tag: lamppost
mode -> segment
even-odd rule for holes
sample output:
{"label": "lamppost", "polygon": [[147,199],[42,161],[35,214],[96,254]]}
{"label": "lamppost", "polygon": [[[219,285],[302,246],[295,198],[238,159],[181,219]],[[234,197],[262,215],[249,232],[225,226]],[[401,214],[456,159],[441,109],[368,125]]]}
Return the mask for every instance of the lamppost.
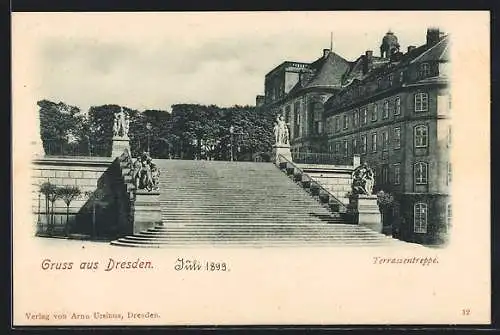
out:
{"label": "lamppost", "polygon": [[148,129],[147,136],[147,151],[150,156],[150,134],[152,127],[151,123],[149,122],[147,122],[146,125],[147,131]]}
{"label": "lamppost", "polygon": [[233,140],[234,126],[231,125],[229,129],[230,135],[230,161],[233,161]]}

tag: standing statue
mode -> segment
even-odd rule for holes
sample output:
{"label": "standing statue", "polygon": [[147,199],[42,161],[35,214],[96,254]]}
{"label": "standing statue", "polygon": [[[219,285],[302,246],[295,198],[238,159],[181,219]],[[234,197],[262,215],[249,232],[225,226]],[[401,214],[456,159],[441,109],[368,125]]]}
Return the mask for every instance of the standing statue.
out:
{"label": "standing statue", "polygon": [[280,136],[279,131],[279,127],[278,123],[275,123],[274,127],[275,143],[278,144],[279,142]]}
{"label": "standing statue", "polygon": [[113,130],[114,136],[126,137],[128,136],[129,120],[128,116],[124,111],[123,107],[121,107],[120,111],[114,115],[114,123]]}
{"label": "standing statue", "polygon": [[124,120],[123,129],[123,135],[124,137],[128,137],[128,133],[130,124],[130,117],[127,113]]}
{"label": "standing statue", "polygon": [[118,117],[115,115],[113,123],[113,136],[119,136],[119,132],[120,126]]}
{"label": "standing statue", "polygon": [[375,176],[373,171],[365,161],[363,164],[359,166],[353,171],[352,176],[353,181],[352,182],[352,188],[353,194],[357,194],[372,195],[374,183]]}
{"label": "standing statue", "polygon": [[276,144],[288,144],[289,142],[289,135],[288,128],[284,120],[282,115],[278,115],[274,128],[274,131]]}

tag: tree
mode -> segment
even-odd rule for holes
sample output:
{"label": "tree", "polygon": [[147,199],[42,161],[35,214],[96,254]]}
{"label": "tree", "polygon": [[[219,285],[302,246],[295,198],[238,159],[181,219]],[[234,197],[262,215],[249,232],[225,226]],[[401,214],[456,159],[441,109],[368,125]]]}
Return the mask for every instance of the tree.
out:
{"label": "tree", "polygon": [[379,209],[381,213],[381,219],[384,226],[390,226],[391,219],[391,215],[387,215],[390,214],[392,209],[395,204],[395,200],[393,196],[389,193],[382,190],[380,190],[377,194],[377,203],[379,207]]}
{"label": "tree", "polygon": [[57,103],[47,100],[41,100],[37,103],[40,108],[40,118],[41,136],[44,149],[47,154],[64,154],[68,151],[73,151],[82,144],[81,132],[79,130],[84,127],[86,121],[79,108],[75,106],[71,106],[61,102]]}
{"label": "tree", "polygon": [[66,213],[65,235],[68,236],[69,232],[69,206],[72,201],[76,198],[80,196],[81,192],[81,191],[78,186],[70,185],[65,185],[67,186],[60,187],[56,189],[57,196],[65,202],[67,208]]}
{"label": "tree", "polygon": [[39,188],[40,193],[44,194],[45,198],[45,210],[47,225],[47,229],[50,233],[51,231],[52,224],[51,220],[49,204],[51,199],[53,198],[53,195],[56,191],[56,186],[47,181],[40,185],[40,190]]}
{"label": "tree", "polygon": [[48,231],[50,235],[53,233],[54,221],[54,207],[55,201],[59,198],[59,194],[57,190],[57,187],[49,182],[47,182],[42,184],[40,190],[46,197],[46,206],[47,212],[45,213],[49,213],[49,203],[51,204],[50,211],[50,216],[48,216],[48,221],[47,219],[48,225]]}

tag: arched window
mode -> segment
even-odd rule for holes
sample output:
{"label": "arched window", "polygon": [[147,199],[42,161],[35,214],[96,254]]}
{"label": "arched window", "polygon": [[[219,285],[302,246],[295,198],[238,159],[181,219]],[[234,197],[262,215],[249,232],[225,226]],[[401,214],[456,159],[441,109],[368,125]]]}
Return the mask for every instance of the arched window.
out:
{"label": "arched window", "polygon": [[427,204],[423,203],[416,203],[414,206],[414,232],[417,233],[427,233],[427,217],[428,211]]}
{"label": "arched window", "polygon": [[414,166],[414,170],[415,184],[420,185],[426,185],[428,181],[428,164],[425,162],[416,162]]}
{"label": "arched window", "polygon": [[414,128],[414,143],[416,148],[424,148],[428,146],[428,127],[425,125],[419,125]]}

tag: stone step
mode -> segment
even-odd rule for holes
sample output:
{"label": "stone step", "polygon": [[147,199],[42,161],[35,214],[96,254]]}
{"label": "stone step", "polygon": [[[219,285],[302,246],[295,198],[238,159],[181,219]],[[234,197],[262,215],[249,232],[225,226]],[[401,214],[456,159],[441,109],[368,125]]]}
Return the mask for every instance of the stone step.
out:
{"label": "stone step", "polygon": [[390,244],[392,241],[378,240],[372,240],[354,239],[350,240],[344,239],[335,240],[329,239],[313,239],[309,240],[297,239],[291,239],[259,240],[245,241],[218,239],[213,240],[209,239],[193,239],[189,238],[185,239],[176,238],[171,240],[160,240],[156,239],[144,240],[145,241],[129,239],[126,237],[118,239],[118,242],[142,245],[149,245],[153,244],[160,245],[167,245],[172,243],[177,243],[181,244],[182,242],[192,244],[203,244],[207,243],[214,244],[225,244],[223,243],[237,244],[240,242],[250,242],[253,244],[282,243],[302,243],[306,242],[317,243],[321,242],[329,245],[336,244],[340,244],[345,245],[349,244],[366,245],[372,244],[385,245]]}
{"label": "stone step", "polygon": [[337,241],[341,241],[344,243],[388,243],[388,241],[368,238],[344,237],[337,239],[330,237],[312,237],[282,236],[275,238],[272,237],[266,238],[262,236],[247,236],[243,237],[239,236],[232,236],[222,237],[218,236],[208,237],[199,236],[193,237],[177,237],[151,238],[140,238],[133,236],[122,238],[118,241],[127,241],[142,244],[155,243],[162,244],[174,241],[198,242],[217,242],[226,240],[230,240],[233,242],[259,240],[260,243],[267,241],[300,241],[304,242],[311,241],[323,241],[333,243]]}
{"label": "stone step", "polygon": [[285,218],[281,220],[261,217],[259,218],[220,218],[214,217],[210,218],[198,217],[190,217],[186,216],[184,217],[172,217],[166,218],[162,217],[162,222],[165,224],[176,223],[207,224],[212,223],[228,224],[232,223],[237,224],[245,222],[251,224],[257,221],[264,222],[270,224],[270,225],[282,223],[286,224],[295,223],[308,223],[310,224],[327,223],[329,220],[311,219],[306,218],[293,220]]}
{"label": "stone step", "polygon": [[123,241],[115,241],[111,242],[111,245],[119,247],[140,248],[151,248],[155,249],[160,248],[196,248],[205,247],[243,248],[241,247],[250,248],[256,248],[291,247],[297,248],[302,247],[325,247],[340,246],[344,248],[349,247],[378,247],[388,244],[372,243],[331,243],[327,241],[317,241],[305,243],[294,241],[284,241],[274,242],[266,241],[263,243],[253,241],[237,242],[226,241],[215,244],[212,242],[206,242],[202,241],[197,243],[192,243],[192,241],[174,241],[164,244],[138,244],[125,240]]}
{"label": "stone step", "polygon": [[187,224],[182,226],[166,226],[159,228],[150,228],[142,232],[147,233],[191,232],[242,232],[301,232],[305,233],[310,232],[314,233],[318,232],[321,233],[328,232],[339,233],[352,232],[362,234],[370,234],[380,236],[380,234],[370,230],[364,230],[357,226],[353,225],[344,228],[340,223],[335,225],[329,224],[311,224],[309,228],[302,225],[282,225],[264,224],[255,228],[251,225],[243,226],[227,224],[218,226],[207,224],[206,225],[200,224],[190,226]]}

